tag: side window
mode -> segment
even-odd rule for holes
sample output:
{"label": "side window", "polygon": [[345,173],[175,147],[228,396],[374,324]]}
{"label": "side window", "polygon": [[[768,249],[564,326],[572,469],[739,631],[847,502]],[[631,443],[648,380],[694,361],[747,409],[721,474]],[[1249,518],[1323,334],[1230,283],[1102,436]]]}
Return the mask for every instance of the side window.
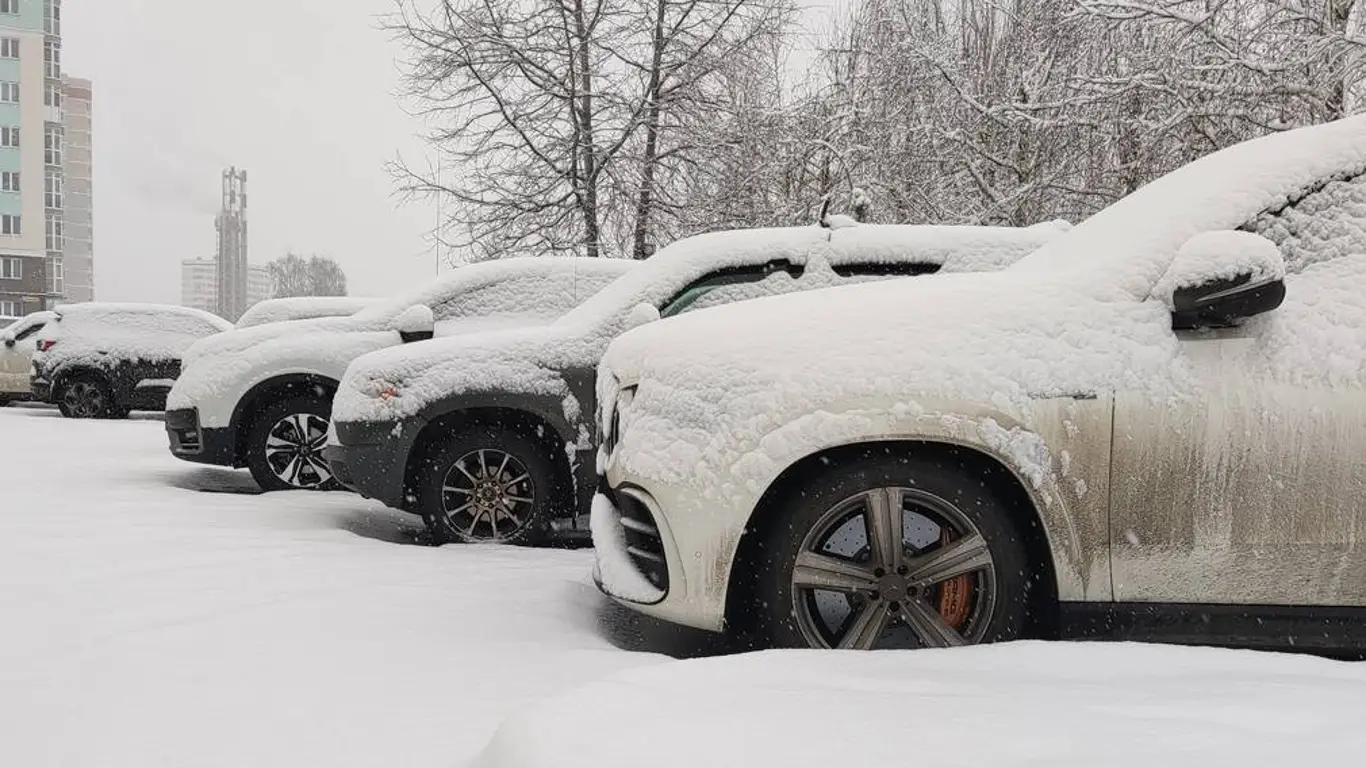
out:
{"label": "side window", "polygon": [[661,317],[668,317],[691,311],[772,295],[795,292],[802,289],[803,285],[800,280],[803,270],[786,262],[775,262],[761,267],[736,269],[719,271],[695,281],[664,303],[660,311]]}
{"label": "side window", "polygon": [[42,329],[46,325],[43,323],[35,323],[17,333],[15,337],[16,342],[24,340],[32,336]]}
{"label": "side window", "polygon": [[1261,235],[1276,243],[1281,250],[1289,272],[1296,273],[1311,265],[1354,254],[1366,254],[1366,173],[1349,179],[1328,181],[1287,202],[1284,206],[1265,212],[1243,228]]}
{"label": "side window", "polygon": [[513,277],[452,295],[432,306],[434,318],[439,321],[457,318],[528,314],[563,314],[575,305],[574,284],[573,275],[569,272],[554,274],[542,274]]}

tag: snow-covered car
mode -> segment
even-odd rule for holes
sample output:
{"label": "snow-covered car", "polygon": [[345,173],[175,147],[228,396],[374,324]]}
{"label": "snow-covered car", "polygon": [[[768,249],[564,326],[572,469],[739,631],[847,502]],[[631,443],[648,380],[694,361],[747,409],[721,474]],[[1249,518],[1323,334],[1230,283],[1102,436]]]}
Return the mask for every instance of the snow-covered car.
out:
{"label": "snow-covered car", "polygon": [[1366,640],[1366,329],[1366,118],[1356,118],[1261,138],[1209,155],[1141,188],[999,274],[945,276],[769,299],[636,329],[615,341],[600,367],[603,490],[594,500],[591,519],[600,588],[643,613],[707,630],[741,629],[772,645],[828,647],[952,646],[1019,637],[1102,634],[1171,641],[1335,647]]}
{"label": "snow-covered car", "polygon": [[36,349],[32,357],[31,386],[34,399],[56,404],[64,416],[74,418],[125,418],[131,410],[162,410],[174,381],[180,374],[183,354],[194,342],[232,329],[230,322],[193,308],[154,304],[92,302],[59,306],[37,337]]}
{"label": "snow-covered car", "polygon": [[423,516],[438,540],[536,543],[552,535],[585,533],[594,475],[592,425],[596,366],[609,341],[629,326],[757,296],[928,273],[1002,268],[1056,236],[1065,227],[1050,223],[1026,228],[888,226],[800,227],[708,233],[675,242],[548,328],[491,333],[472,339],[451,339],[366,355],[350,365],[334,402],[335,433],[325,454],[338,479],[364,495]]}
{"label": "snow-covered car", "polygon": [[186,358],[185,371],[170,394],[165,422],[172,454],[186,461],[247,468],[263,490],[326,489],[337,487],[320,453],[327,431],[337,382],[351,360],[372,351],[438,337],[549,323],[631,269],[631,261],[564,257],[518,257],[464,266],[420,288],[385,300],[350,316],[287,321],[236,330],[192,348]]}
{"label": "snow-covered car", "polygon": [[37,335],[46,324],[54,318],[54,312],[40,311],[14,321],[0,330],[0,408],[16,401],[31,400],[31,359],[36,347]]}
{"label": "snow-covered car", "polygon": [[316,318],[348,316],[377,304],[380,299],[343,296],[296,297],[269,299],[257,303],[246,310],[235,324],[235,328],[242,329],[272,323]]}

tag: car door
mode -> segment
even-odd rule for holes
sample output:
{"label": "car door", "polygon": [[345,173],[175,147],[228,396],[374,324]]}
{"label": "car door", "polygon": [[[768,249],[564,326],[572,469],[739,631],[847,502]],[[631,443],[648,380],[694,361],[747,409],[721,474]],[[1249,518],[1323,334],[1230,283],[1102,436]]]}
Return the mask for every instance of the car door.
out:
{"label": "car door", "polygon": [[[1278,212],[1249,226],[1276,241],[1292,270],[1283,306],[1238,328],[1209,332],[1174,332],[1198,394],[1189,400],[1158,403],[1135,393],[1118,393],[1115,400],[1110,524],[1114,597],[1121,602],[1268,605],[1366,605],[1366,413],[1366,254],[1366,218],[1360,205],[1333,205],[1334,200],[1306,200],[1295,210]],[[1338,189],[1335,202],[1352,201]],[[1359,246],[1341,247],[1354,238]]]}

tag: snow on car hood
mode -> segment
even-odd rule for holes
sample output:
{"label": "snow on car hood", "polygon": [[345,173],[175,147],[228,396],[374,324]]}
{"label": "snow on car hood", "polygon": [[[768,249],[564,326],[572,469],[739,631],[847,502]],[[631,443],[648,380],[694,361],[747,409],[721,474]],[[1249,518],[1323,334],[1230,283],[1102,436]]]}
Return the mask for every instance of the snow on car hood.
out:
{"label": "snow on car hood", "polygon": [[508,329],[457,338],[446,338],[377,351],[356,359],[346,370],[333,403],[334,421],[376,421],[399,420],[413,416],[441,397],[462,392],[510,392],[566,398],[566,416],[577,415],[578,404],[570,398],[561,370],[593,367],[600,353],[601,345],[575,325],[556,324]]}
{"label": "snow on car hood", "polygon": [[[365,354],[403,344],[397,330],[365,330],[327,322],[352,318],[326,318],[319,321],[296,321],[248,328],[222,335],[248,334],[252,331],[271,329],[275,325],[293,327],[283,332],[259,335],[227,352],[215,350],[186,366],[168,397],[167,409],[189,408],[206,399],[220,396],[230,387],[256,381],[262,377],[298,373],[316,373],[331,375]],[[549,324],[555,316],[529,315],[486,318],[460,318],[436,323],[435,330],[438,337],[454,336]]]}
{"label": "snow on car hood", "polygon": [[[1179,359],[1167,309],[1159,302],[1099,301],[1069,282],[1004,272],[926,276],[912,280],[856,285],[762,299],[675,318],[636,329],[616,339],[604,357],[599,378],[599,403],[611,403],[617,386],[639,385],[631,406],[631,429],[649,437],[633,440],[632,467],[668,468],[669,473],[697,467],[710,452],[747,446],[800,417],[816,413],[886,408],[889,402],[916,410],[922,401],[956,400],[987,404],[1027,424],[1029,400],[1123,388],[1162,397],[1178,395],[1189,380]],[[716,455],[716,468],[729,468],[738,457]]]}

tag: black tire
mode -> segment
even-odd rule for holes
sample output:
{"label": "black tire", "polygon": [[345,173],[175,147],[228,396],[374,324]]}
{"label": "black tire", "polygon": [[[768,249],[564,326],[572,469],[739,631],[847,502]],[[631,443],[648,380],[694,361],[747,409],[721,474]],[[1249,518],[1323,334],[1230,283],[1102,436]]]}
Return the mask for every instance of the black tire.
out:
{"label": "black tire", "polygon": [[109,418],[116,408],[112,385],[101,376],[91,373],[79,373],[67,376],[53,398],[63,416],[68,418],[89,419]]}
{"label": "black tire", "polygon": [[264,491],[305,490],[328,491],[341,489],[341,485],[336,481],[321,454],[331,413],[331,398],[302,395],[269,402],[257,412],[246,433],[245,462],[253,478]]}
{"label": "black tire", "polygon": [[[757,570],[748,601],[743,599],[738,628],[771,647],[831,647],[857,636],[856,628],[870,627],[861,637],[872,637],[876,647],[916,647],[996,642],[1018,638],[1028,621],[1032,580],[1028,553],[1013,511],[981,478],[965,470],[956,457],[906,456],[880,451],[808,476],[786,497],[783,509],[759,532],[759,553],[751,562]],[[897,570],[905,575],[898,581],[889,570],[867,567],[883,561],[874,553],[870,522],[875,498],[901,498],[904,511],[913,514],[910,531],[931,537],[923,549],[908,555],[904,521]],[[870,574],[875,577],[871,591],[845,585],[835,590],[793,584],[798,555],[806,549],[805,565],[824,565],[809,558],[824,554],[857,559],[859,586]],[[916,571],[927,577],[929,559],[960,537],[963,551],[989,552],[989,562],[970,573],[931,583],[916,579]],[[849,544],[850,533],[862,527],[863,545]],[[856,554],[836,553],[832,544],[860,548]],[[819,566],[803,569],[804,579],[823,572]],[[837,630],[830,615],[844,611]],[[832,532],[824,540],[816,527]],[[849,647],[870,647],[859,641]]]}
{"label": "black tire", "polygon": [[[416,473],[418,510],[438,543],[498,543],[536,546],[548,541],[557,485],[553,462],[544,445],[516,430],[499,425],[473,424],[429,445]],[[482,489],[476,486],[479,462],[484,462],[499,475],[499,481],[485,477],[486,484],[506,490],[506,496],[484,499],[482,507],[467,509],[457,499],[472,498]],[[442,490],[447,487],[456,488],[470,481],[470,493]],[[502,481],[524,477],[524,481],[506,484]],[[457,463],[467,469],[460,473]]]}

